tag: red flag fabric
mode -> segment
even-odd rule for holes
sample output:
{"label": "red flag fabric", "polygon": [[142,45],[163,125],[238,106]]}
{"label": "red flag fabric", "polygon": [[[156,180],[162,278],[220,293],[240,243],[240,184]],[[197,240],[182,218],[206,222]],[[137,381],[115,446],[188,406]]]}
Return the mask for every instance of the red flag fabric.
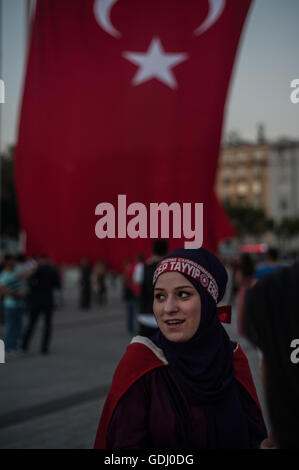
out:
{"label": "red flag fabric", "polygon": [[[219,151],[225,100],[238,43],[251,0],[142,0],[44,0],[37,3],[32,32],[20,121],[18,142],[15,160],[17,190],[21,223],[26,232],[28,253],[46,252],[57,262],[76,263],[84,256],[92,259],[105,258],[112,267],[119,267],[123,258],[141,252],[148,253],[156,233],[150,226],[149,211],[150,203],[178,203],[183,210],[183,203],[190,203],[193,228],[195,223],[194,203],[203,203],[203,246],[215,250],[220,240],[234,233],[215,195],[214,183]],[[174,239],[171,219],[169,232],[170,248],[181,246],[187,241],[181,217],[181,234],[177,226]],[[134,203],[144,204],[144,209],[130,236],[126,235],[126,226],[134,217],[134,206],[126,213],[126,207]],[[99,239],[96,227],[99,220],[103,231],[109,229],[114,238]],[[115,228],[112,222],[113,211],[95,211],[100,203],[109,203],[115,211]],[[125,196],[119,208],[119,195]]]}

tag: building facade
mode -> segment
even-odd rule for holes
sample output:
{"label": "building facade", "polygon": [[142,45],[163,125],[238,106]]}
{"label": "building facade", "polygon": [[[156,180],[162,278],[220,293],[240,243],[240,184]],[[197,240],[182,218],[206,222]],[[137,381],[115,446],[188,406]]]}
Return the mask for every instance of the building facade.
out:
{"label": "building facade", "polygon": [[275,221],[279,222],[285,218],[290,218],[299,217],[299,142],[293,142],[286,140],[282,140],[272,145],[270,156],[270,179],[271,183],[270,190],[270,215]]}
{"label": "building facade", "polygon": [[229,202],[232,204],[242,204],[264,209],[266,214],[270,214],[270,175],[269,171],[271,154],[271,149],[269,145],[265,143],[257,144],[239,143],[241,144],[227,145],[222,148],[219,160],[218,170],[216,180],[216,192],[221,202]]}
{"label": "building facade", "polygon": [[253,144],[245,143],[226,145],[221,150],[216,181],[216,192],[222,204],[227,202],[264,209],[266,215],[279,223],[284,217],[299,217],[299,142],[284,139],[274,143],[265,142]]}

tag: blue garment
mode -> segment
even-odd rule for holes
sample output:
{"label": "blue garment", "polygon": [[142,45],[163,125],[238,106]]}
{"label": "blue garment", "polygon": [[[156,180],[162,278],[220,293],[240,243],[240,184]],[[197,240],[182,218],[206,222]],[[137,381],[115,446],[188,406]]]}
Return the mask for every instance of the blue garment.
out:
{"label": "blue garment", "polygon": [[18,350],[21,335],[23,327],[25,316],[26,311],[23,305],[15,307],[10,307],[4,306],[4,318],[5,324],[4,335],[4,339],[5,347],[6,351],[14,350]]}
{"label": "blue garment", "polygon": [[[11,271],[3,270],[0,275],[0,284],[4,286],[10,293],[21,291],[21,283],[19,279],[18,274],[16,270]],[[25,303],[24,299],[18,298],[12,295],[8,295],[4,296],[3,303],[4,307],[12,308],[25,307]]]}
{"label": "blue garment", "polygon": [[260,279],[264,276],[272,273],[276,271],[285,267],[285,266],[280,264],[278,265],[271,265],[265,264],[257,268],[254,276],[256,279]]}

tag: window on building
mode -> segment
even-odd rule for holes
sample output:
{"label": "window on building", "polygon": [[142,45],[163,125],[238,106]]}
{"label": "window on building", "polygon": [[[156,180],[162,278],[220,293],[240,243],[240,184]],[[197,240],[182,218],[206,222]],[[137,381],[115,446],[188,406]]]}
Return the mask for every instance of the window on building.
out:
{"label": "window on building", "polygon": [[236,188],[238,196],[245,197],[247,196],[248,192],[248,185],[245,183],[238,183]]}
{"label": "window on building", "polygon": [[233,156],[231,152],[224,152],[222,156],[222,160],[224,164],[232,164],[233,162]]}
{"label": "window on building", "polygon": [[252,191],[254,195],[259,195],[262,191],[262,185],[260,181],[256,180],[252,183]]}
{"label": "window on building", "polygon": [[262,178],[263,174],[262,168],[259,166],[253,166],[252,169],[252,174],[253,178]]}
{"label": "window on building", "polygon": [[260,163],[264,161],[265,159],[265,154],[264,152],[260,150],[256,150],[253,155],[253,160],[256,162]]}
{"label": "window on building", "polygon": [[231,180],[232,174],[231,170],[229,169],[224,169],[222,172],[222,174],[221,179],[223,184],[229,184]]}
{"label": "window on building", "polygon": [[238,180],[242,179],[246,179],[247,175],[247,171],[245,167],[243,166],[239,166],[241,167],[236,168],[235,175]]}
{"label": "window on building", "polygon": [[288,208],[288,203],[286,199],[285,198],[281,198],[283,199],[280,199],[279,206],[281,211],[285,212]]}
{"label": "window on building", "polygon": [[249,158],[248,153],[244,152],[239,152],[237,155],[237,162],[243,164],[248,162]]}

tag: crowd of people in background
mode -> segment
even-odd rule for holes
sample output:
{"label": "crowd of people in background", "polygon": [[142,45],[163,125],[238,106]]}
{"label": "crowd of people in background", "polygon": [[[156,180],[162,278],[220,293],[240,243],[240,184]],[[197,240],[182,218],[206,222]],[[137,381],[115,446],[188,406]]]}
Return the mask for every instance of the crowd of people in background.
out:
{"label": "crowd of people in background", "polygon": [[[4,335],[7,354],[22,350],[24,352],[28,350],[39,317],[44,316],[44,326],[40,352],[47,355],[51,338],[53,310],[58,299],[62,297],[61,291],[62,283],[59,271],[45,254],[31,258],[27,258],[23,255],[14,256],[10,255],[4,255],[0,273],[0,293],[1,303],[0,316],[1,324],[5,322]],[[86,258],[82,258],[79,267],[79,294],[78,305],[80,310],[89,310],[93,307],[103,309],[107,306],[108,276],[113,287],[117,274],[121,274],[122,284],[122,299],[126,305],[125,320],[127,332],[132,335],[137,333],[143,336],[151,337],[157,329],[157,325],[153,310],[152,275],[160,259],[168,253],[168,240],[158,239],[153,241],[152,252],[149,257],[142,253],[138,253],[134,259],[125,258],[121,272],[117,273],[110,270],[104,259],[99,259],[93,263]],[[223,260],[228,271],[229,279],[227,290],[225,294],[225,304],[236,302],[238,333],[243,336],[243,314],[245,298],[248,290],[262,277],[297,261],[296,253],[291,253],[287,260],[282,261],[279,251],[275,248],[269,248],[264,259],[244,253],[230,260]]]}
{"label": "crowd of people in background", "polygon": [[[28,257],[22,254],[17,255],[5,254],[0,267],[0,322],[3,326],[3,338],[5,346],[5,355],[6,359],[25,354],[29,350],[31,341],[40,318],[42,317],[43,325],[40,347],[40,352],[45,355],[49,353],[53,327],[53,312],[55,308],[61,306],[63,297],[62,292],[62,271],[44,254]],[[78,293],[80,310],[89,310],[94,302],[98,307],[105,306],[107,302],[107,279],[108,269],[105,261],[100,259],[93,264],[86,258],[82,258],[79,267]],[[112,281],[116,275],[110,272]]]}
{"label": "crowd of people in background", "polygon": [[81,309],[90,309],[92,304],[92,299],[95,298],[97,305],[106,305],[107,301],[107,276],[108,272],[107,265],[105,261],[101,259],[97,261],[94,265],[86,258],[82,258],[80,265],[80,297],[79,304]]}
{"label": "crowd of people in background", "polygon": [[[298,409],[296,402],[299,391],[299,365],[291,364],[289,355],[292,338],[299,338],[298,294],[299,278],[299,264],[297,255],[293,252],[287,257],[281,257],[278,249],[270,247],[264,257],[243,253],[231,260],[222,259],[227,268],[229,281],[224,303],[235,303],[238,333],[248,339],[258,348],[263,359],[261,371],[274,432],[263,442],[263,448],[296,447],[299,441],[296,430],[299,422]],[[49,354],[52,331],[53,313],[58,298],[61,298],[62,274],[46,255],[29,258],[23,255],[13,256],[8,254],[4,256],[0,269],[1,322],[4,326],[4,342],[7,357],[27,353],[39,318],[43,316],[43,327],[40,342],[40,353]],[[136,334],[150,338],[157,330],[157,324],[153,311],[153,291],[152,284],[153,274],[159,262],[169,252],[168,241],[159,239],[153,242],[151,255],[147,258],[141,252],[133,259],[125,259],[121,273],[122,289],[122,299],[126,307],[125,314],[126,329],[130,336]],[[112,286],[117,274],[109,270],[106,262],[102,259],[92,264],[88,259],[83,258],[79,266],[79,310],[91,309],[92,304],[102,310],[107,303],[107,279],[109,274]],[[276,411],[283,405],[282,400],[290,402],[289,409],[284,418]]]}
{"label": "crowd of people in background", "polygon": [[274,247],[270,247],[266,253],[265,258],[261,263],[258,258],[256,259],[248,253],[241,254],[238,260],[233,265],[234,288],[236,293],[236,303],[237,317],[238,333],[243,337],[243,314],[247,293],[256,283],[260,279],[285,267],[297,263],[297,257],[295,253],[293,253],[283,261],[282,261],[279,250]]}
{"label": "crowd of people in background", "polygon": [[14,256],[8,254],[4,256],[0,274],[0,294],[2,299],[1,310],[2,323],[4,323],[4,338],[6,353],[6,357],[12,356],[17,354],[21,351],[24,353],[28,351],[39,317],[43,316],[44,324],[40,350],[42,354],[48,354],[51,337],[53,309],[55,304],[54,299],[54,290],[61,291],[61,278],[58,270],[50,261],[47,256],[43,254],[32,258],[27,259],[24,255]]}

